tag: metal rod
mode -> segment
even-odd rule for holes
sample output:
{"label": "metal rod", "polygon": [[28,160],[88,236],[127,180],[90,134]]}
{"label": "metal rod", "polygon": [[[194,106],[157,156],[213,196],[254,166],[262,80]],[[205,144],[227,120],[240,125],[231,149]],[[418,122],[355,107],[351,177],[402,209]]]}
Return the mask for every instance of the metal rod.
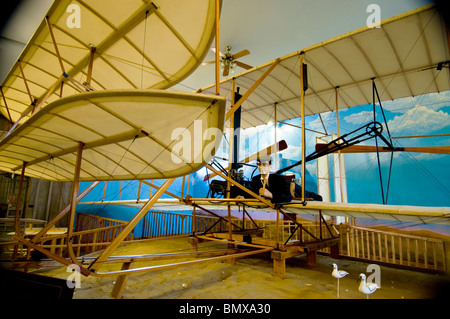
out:
{"label": "metal rod", "polygon": [[305,92],[304,91],[304,86],[303,61],[304,51],[300,55],[300,92],[301,114],[301,124],[302,128],[301,147],[302,164],[301,165],[301,180],[302,186],[301,199],[302,203],[305,199],[305,145],[306,141],[305,134],[305,115],[304,96]]}

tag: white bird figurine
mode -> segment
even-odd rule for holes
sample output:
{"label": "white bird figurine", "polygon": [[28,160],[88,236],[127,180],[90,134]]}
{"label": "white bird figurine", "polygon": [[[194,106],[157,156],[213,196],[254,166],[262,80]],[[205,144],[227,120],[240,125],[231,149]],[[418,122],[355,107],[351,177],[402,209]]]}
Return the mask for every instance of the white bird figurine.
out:
{"label": "white bird figurine", "polygon": [[366,283],[366,278],[365,274],[361,273],[358,280],[360,283],[358,290],[363,293],[366,294],[367,298],[368,299],[369,299],[369,295],[376,291],[376,290],[380,288],[376,283]]}
{"label": "white bird figurine", "polygon": [[342,270],[338,270],[338,268],[337,264],[333,263],[332,265],[334,269],[332,273],[332,275],[333,277],[338,279],[337,288],[337,298],[339,298],[339,279],[344,277],[350,273],[347,272]]}

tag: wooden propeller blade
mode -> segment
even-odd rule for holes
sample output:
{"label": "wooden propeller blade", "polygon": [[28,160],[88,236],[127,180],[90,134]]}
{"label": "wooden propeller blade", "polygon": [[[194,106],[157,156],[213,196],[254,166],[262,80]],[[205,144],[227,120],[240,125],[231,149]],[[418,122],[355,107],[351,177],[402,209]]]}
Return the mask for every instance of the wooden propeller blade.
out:
{"label": "wooden propeller blade", "polygon": [[[448,154],[450,154],[450,146],[432,146],[430,147],[404,147],[396,148],[395,151],[415,152],[422,153]],[[364,153],[375,152],[377,151],[376,146],[354,145],[348,147],[341,150],[341,153]],[[392,151],[385,147],[379,147],[378,150],[380,152],[389,152]]]}
{"label": "wooden propeller blade", "polygon": [[250,54],[250,51],[246,49],[244,50],[243,50],[234,54],[233,56],[232,54],[232,59],[237,59]]}
{"label": "wooden propeller blade", "polygon": [[[219,55],[222,57],[225,57],[225,53],[224,55],[221,51],[219,51]],[[215,54],[216,49],[215,48],[211,48],[211,52],[212,50]]]}
{"label": "wooden propeller blade", "polygon": [[278,151],[281,151],[287,148],[287,144],[285,140],[282,140],[277,143],[270,146],[265,149],[254,154],[240,161],[240,163],[247,163],[257,159],[259,156],[272,154]]}
{"label": "wooden propeller blade", "polygon": [[[269,155],[274,153],[278,151],[281,151],[287,148],[287,144],[285,140],[282,140],[270,146],[265,149],[258,152],[246,158],[239,162],[240,163],[247,163],[257,159],[259,157],[257,156],[265,155]],[[213,172],[204,176],[204,181],[206,181],[211,178],[216,176],[217,174]],[[231,168],[231,164],[227,167],[228,172]]]}
{"label": "wooden propeller blade", "polygon": [[227,76],[229,75],[229,71],[230,67],[229,63],[225,63],[225,66],[223,72],[223,76]]}
{"label": "wooden propeller blade", "polygon": [[241,67],[247,70],[252,69],[253,67],[247,64],[237,61],[235,61],[236,64]]}
{"label": "wooden propeller blade", "polygon": [[208,62],[203,62],[202,65],[206,65],[215,63],[215,61],[206,61]]}

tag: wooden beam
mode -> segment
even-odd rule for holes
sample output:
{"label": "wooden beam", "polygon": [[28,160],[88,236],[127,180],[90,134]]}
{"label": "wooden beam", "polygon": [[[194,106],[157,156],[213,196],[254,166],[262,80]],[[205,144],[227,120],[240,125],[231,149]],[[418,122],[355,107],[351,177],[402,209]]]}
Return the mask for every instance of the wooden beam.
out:
{"label": "wooden beam", "polygon": [[250,95],[262,82],[272,71],[280,62],[280,60],[278,57],[272,64],[263,74],[247,91],[226,114],[226,121],[228,121],[229,120],[231,116],[242,104]]}
{"label": "wooden beam", "polygon": [[9,119],[9,120],[12,124],[13,121],[8,107],[4,94],[3,89],[4,88],[0,87],[0,91],[5,105],[5,109],[6,108]]}
{"label": "wooden beam", "polygon": [[25,174],[25,170],[28,163],[24,162],[23,163],[20,180],[18,194],[16,204],[16,208],[14,220],[14,225],[15,233],[17,236],[21,236],[21,234],[19,234],[19,215],[21,206],[20,202],[21,202],[22,193],[23,189],[23,183]]}
{"label": "wooden beam", "polygon": [[[138,181],[148,185],[152,188],[156,188],[158,191],[160,188],[160,186],[158,186],[152,183],[145,180]],[[179,196],[168,191],[165,191],[165,193],[181,201],[183,201],[183,198]],[[152,194],[150,192],[150,198]]]}
{"label": "wooden beam", "polygon": [[56,55],[58,59],[62,72],[62,73],[66,73],[65,70],[64,66],[56,41],[53,31],[52,27],[49,21],[49,17],[47,16],[46,15],[45,20],[47,25],[50,33],[55,50]]}
{"label": "wooden beam", "polygon": [[[40,238],[46,234],[49,229],[50,229],[69,212],[71,207],[70,203],[65,209],[60,212],[53,220],[47,223],[39,233],[34,236],[32,240],[33,242],[37,242]],[[97,181],[92,183],[78,196],[76,201],[77,203],[89,193],[96,186],[101,182]]]}
{"label": "wooden beam", "polygon": [[220,45],[220,0],[216,0],[215,3],[215,81],[216,95],[220,95],[220,56],[219,58]]}
{"label": "wooden beam", "polygon": [[88,69],[86,82],[84,84],[87,90],[88,91],[92,91],[91,83],[93,66],[93,62],[95,57],[96,47],[92,45],[91,44],[90,55],[89,64]]}
{"label": "wooden beam", "polygon": [[120,244],[131,231],[152,207],[156,202],[163,194],[167,189],[175,180],[175,178],[170,178],[172,179],[167,179],[164,183],[147,202],[137,213],[126,225],[123,229],[111,243],[103,252],[98,258],[97,260],[92,263],[89,267],[93,272],[97,271],[108,258],[112,253]]}
{"label": "wooden beam", "polygon": [[79,190],[81,165],[82,161],[82,156],[84,144],[82,142],[78,142],[78,147],[76,163],[74,175],[74,179],[72,183],[70,209],[68,219],[68,224],[67,235],[66,240],[68,253],[72,261],[77,265],[81,266],[81,264],[77,261],[76,256],[73,250],[72,243],[72,236],[76,211],[77,198]]}
{"label": "wooden beam", "polygon": [[[446,154],[450,154],[450,146],[431,146],[427,147],[423,146],[424,147],[402,147],[393,149],[393,150],[386,147],[378,147],[378,152],[386,152],[399,151],[412,152],[425,153]],[[376,146],[358,145],[352,145],[341,150],[341,153],[365,153],[376,152],[377,150]]]}
{"label": "wooden beam", "polygon": [[20,59],[19,61],[18,59],[17,63],[19,67],[22,77],[24,81],[24,82],[28,95],[30,99],[30,102],[33,106],[34,102],[34,99],[31,94],[28,84],[27,80],[23,71],[23,70]]}

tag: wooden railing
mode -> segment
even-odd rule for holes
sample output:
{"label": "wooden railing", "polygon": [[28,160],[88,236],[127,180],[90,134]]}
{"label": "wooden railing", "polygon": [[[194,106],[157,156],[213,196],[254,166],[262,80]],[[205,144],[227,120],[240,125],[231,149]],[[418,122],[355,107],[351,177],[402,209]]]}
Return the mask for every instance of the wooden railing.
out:
{"label": "wooden railing", "polygon": [[353,257],[370,260],[375,262],[378,261],[406,266],[440,270],[448,270],[445,249],[445,241],[441,239],[411,235],[369,228],[341,225],[341,233],[340,250],[341,254]]}

